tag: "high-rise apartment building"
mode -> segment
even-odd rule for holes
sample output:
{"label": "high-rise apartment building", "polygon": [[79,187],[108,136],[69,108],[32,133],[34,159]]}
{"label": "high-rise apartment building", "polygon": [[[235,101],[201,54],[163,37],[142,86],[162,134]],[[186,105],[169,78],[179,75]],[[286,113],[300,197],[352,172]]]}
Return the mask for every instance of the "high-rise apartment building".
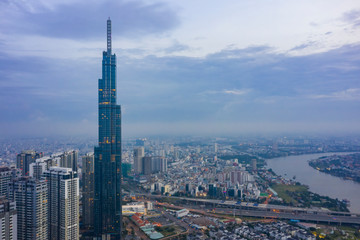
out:
{"label": "high-rise apartment building", "polygon": [[89,153],[82,157],[82,214],[82,221],[84,228],[88,229],[92,229],[94,226],[94,155],[93,153]]}
{"label": "high-rise apartment building", "polygon": [[77,172],[78,170],[78,151],[72,150],[71,151],[67,151],[61,154],[60,157],[60,162],[59,166],[61,167],[68,168],[72,168],[72,170]]}
{"label": "high-rise apartment building", "polygon": [[135,173],[139,174],[144,172],[143,171],[142,159],[144,156],[144,147],[138,147],[134,149],[134,169]]}
{"label": "high-rise apartment building", "polygon": [[25,176],[29,175],[29,165],[34,162],[35,162],[36,159],[43,157],[43,153],[39,153],[31,150],[27,151],[23,151],[19,154],[17,155],[17,159],[16,164],[17,168],[21,169],[22,171],[22,175]]}
{"label": "high-rise apartment building", "polygon": [[141,172],[145,175],[149,175],[152,174],[153,170],[152,163],[152,157],[147,156],[142,158],[142,164],[143,172]]}
{"label": "high-rise apartment building", "polygon": [[15,201],[10,201],[8,200],[4,197],[0,197],[0,239],[3,240],[17,240],[17,216],[16,205]]}
{"label": "high-rise apartment building", "polygon": [[42,180],[38,180],[27,176],[16,179],[10,183],[9,188],[9,199],[10,199],[16,202],[17,216],[17,236],[18,240],[48,240],[48,191],[46,182]]}
{"label": "high-rise apartment building", "polygon": [[152,164],[151,162],[152,173],[165,172],[167,172],[167,159],[164,157],[155,156],[153,157],[152,158]]}
{"label": "high-rise apartment building", "polygon": [[4,196],[8,197],[8,195],[9,183],[14,179],[21,176],[21,172],[19,169],[6,167],[7,166],[1,166],[0,169],[0,196]]}
{"label": "high-rise apartment building", "polygon": [[256,159],[252,159],[251,162],[252,170],[255,171],[257,170],[257,160]]}
{"label": "high-rise apartment building", "polygon": [[30,164],[29,169],[29,176],[39,179],[41,178],[43,173],[51,167],[53,166],[57,166],[57,161],[52,157],[47,156],[43,157],[38,159],[37,158],[35,162]]}
{"label": "high-rise apartment building", "polygon": [[121,106],[117,105],[116,96],[116,55],[112,54],[111,37],[111,20],[107,20],[107,51],[103,51],[102,70],[102,77],[98,82],[98,122],[99,126],[98,131],[98,145],[94,150],[94,160],[95,164],[94,173],[95,186],[94,209],[94,232],[96,237],[119,239],[121,238],[122,212],[121,205],[121,175],[122,171],[121,166]]}
{"label": "high-rise apartment building", "polygon": [[71,170],[71,168],[52,167],[43,173],[47,181],[48,193],[48,207],[49,240],[74,240],[79,239],[79,181],[77,173]]}

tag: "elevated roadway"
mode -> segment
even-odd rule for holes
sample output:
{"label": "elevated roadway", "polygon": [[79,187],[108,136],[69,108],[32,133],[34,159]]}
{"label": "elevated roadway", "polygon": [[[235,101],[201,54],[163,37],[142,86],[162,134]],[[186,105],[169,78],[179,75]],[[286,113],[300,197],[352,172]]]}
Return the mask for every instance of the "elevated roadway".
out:
{"label": "elevated roadway", "polygon": [[160,195],[142,194],[142,196],[153,199],[157,199],[160,200],[164,198],[169,198],[188,206],[190,206],[195,209],[201,209],[203,210],[210,209],[218,213],[230,215],[242,216],[255,217],[286,219],[291,219],[303,221],[321,222],[343,224],[360,224],[360,213],[340,212],[330,211],[325,209],[300,208],[287,206],[267,204],[259,204],[247,202],[225,201],[220,200],[206,199],[165,196]]}

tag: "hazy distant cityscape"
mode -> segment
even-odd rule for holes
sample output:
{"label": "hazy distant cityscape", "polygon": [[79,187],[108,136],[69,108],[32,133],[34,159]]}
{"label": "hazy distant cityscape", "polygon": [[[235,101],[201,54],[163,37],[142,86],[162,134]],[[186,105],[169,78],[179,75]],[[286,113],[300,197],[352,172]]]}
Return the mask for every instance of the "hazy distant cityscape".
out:
{"label": "hazy distant cityscape", "polygon": [[47,1],[11,0],[0,3],[0,240],[294,240],[360,240],[360,6],[358,0],[244,1],[177,1],[161,0]]}
{"label": "hazy distant cityscape", "polygon": [[[151,239],[162,238],[172,234],[186,239],[227,239],[275,239],[280,236],[298,239],[315,239],[315,233],[333,236],[326,228],[329,223],[344,236],[352,236],[341,228],[335,227],[341,224],[358,226],[360,219],[357,215],[345,213],[360,211],[357,201],[358,194],[333,198],[310,189],[295,175],[280,175],[276,169],[270,169],[267,162],[294,156],[307,156],[329,154],[328,157],[314,158],[311,162],[330,159],[353,159],[345,156],[358,156],[351,153],[360,151],[359,138],[355,137],[268,137],[218,137],[214,138],[200,137],[155,137],[127,139],[123,141],[122,161],[123,191],[123,213],[127,239],[136,239],[138,235]],[[75,168],[74,161],[78,164],[80,194],[79,198],[79,235],[86,239],[93,226],[93,215],[91,201],[94,193],[92,169],[94,158],[91,147],[96,143],[91,137],[63,138],[45,138],[2,140],[0,144],[0,157],[1,165],[13,169],[20,166],[17,158],[24,149],[30,149],[42,154],[29,165],[29,176],[40,179],[41,171],[46,171],[52,166]],[[346,188],[348,183],[357,179],[359,172],[355,169],[350,175],[341,177],[348,179],[339,187]],[[333,191],[337,192],[337,186],[333,186]],[[43,164],[43,168],[36,167]],[[320,171],[313,168],[313,172]]]}

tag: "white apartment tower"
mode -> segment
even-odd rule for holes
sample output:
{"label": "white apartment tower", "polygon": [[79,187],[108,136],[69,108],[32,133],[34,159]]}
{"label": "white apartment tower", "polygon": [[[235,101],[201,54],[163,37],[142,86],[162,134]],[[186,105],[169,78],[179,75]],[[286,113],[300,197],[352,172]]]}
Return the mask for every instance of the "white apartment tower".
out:
{"label": "white apartment tower", "polygon": [[79,239],[79,183],[78,174],[70,168],[52,167],[43,173],[47,181],[48,189],[48,200],[49,208],[48,212],[49,232],[49,240],[74,240]]}

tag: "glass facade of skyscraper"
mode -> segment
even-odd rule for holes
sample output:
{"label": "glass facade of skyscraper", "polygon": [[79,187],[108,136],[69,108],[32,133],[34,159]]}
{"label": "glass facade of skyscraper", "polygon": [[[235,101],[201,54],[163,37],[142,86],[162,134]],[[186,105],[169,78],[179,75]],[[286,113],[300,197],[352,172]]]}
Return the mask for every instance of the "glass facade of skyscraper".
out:
{"label": "glass facade of skyscraper", "polygon": [[121,233],[121,216],[122,212],[121,207],[121,110],[120,105],[116,105],[116,55],[111,53],[111,20],[107,20],[107,51],[103,51],[102,70],[102,77],[99,81],[98,98],[99,128],[98,137],[99,135],[98,147],[95,147],[94,156],[95,169],[94,170],[95,193],[94,200],[94,232],[97,237],[106,236],[111,236],[112,239],[120,239]]}

